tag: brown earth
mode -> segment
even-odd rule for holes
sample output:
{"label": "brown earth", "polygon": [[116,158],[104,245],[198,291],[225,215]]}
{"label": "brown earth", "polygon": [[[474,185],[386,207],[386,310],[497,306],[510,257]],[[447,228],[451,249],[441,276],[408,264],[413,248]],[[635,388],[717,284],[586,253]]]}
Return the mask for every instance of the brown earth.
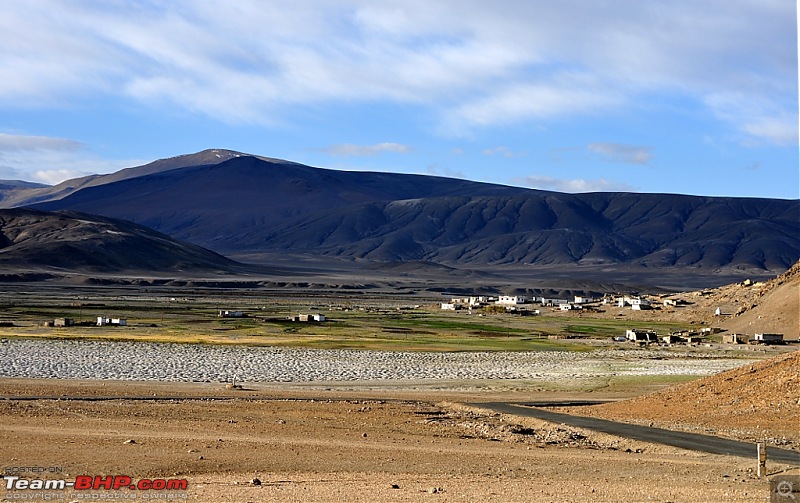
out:
{"label": "brown earth", "polygon": [[[410,389],[360,390],[356,384],[342,390],[278,387],[238,391],[206,385],[0,379],[0,396],[52,397],[27,401],[0,400],[0,467],[62,467],[67,481],[78,475],[126,475],[136,478],[187,479],[188,491],[164,495],[186,495],[189,501],[609,501],[767,501],[768,481],[754,477],[755,460],[706,454],[628,440],[528,418],[502,415],[458,404],[466,402],[576,399],[579,395],[548,392],[521,393]],[[800,352],[794,352],[624,402],[569,410],[576,413],[700,432],[798,449],[800,441]],[[775,329],[759,322],[761,332],[782,331],[797,321],[798,265],[786,275],[758,285],[731,285],[707,293],[684,294],[693,304],[651,312],[624,312],[631,316],[671,316],[713,323],[713,306],[744,308],[737,317],[724,317],[723,322],[778,319]],[[0,489],[1,502],[38,496],[32,492]],[[768,472],[798,474],[798,468],[769,463]],[[68,501],[83,501],[87,495],[67,493]],[[621,398],[593,392],[587,398]],[[137,494],[124,491],[109,496]]]}
{"label": "brown earth", "polygon": [[737,439],[762,442],[783,447],[800,448],[800,351],[796,351],[660,391],[619,402],[575,409],[570,412],[627,422],[650,423],[664,428],[706,432]]}
{"label": "brown earth", "polygon": [[[67,481],[78,475],[126,475],[136,478],[188,479],[187,494],[188,501],[618,501],[766,501],[769,483],[754,476],[752,460],[703,454],[633,441],[531,419],[497,414],[453,403],[459,393],[445,392],[435,395],[394,391],[377,400],[359,392],[254,390],[241,391],[186,385],[56,381],[32,381],[0,379],[0,395],[99,396],[128,397],[106,401],[41,399],[28,401],[0,401],[1,467],[62,467]],[[29,491],[0,491],[3,501],[17,501]],[[567,397],[544,392],[528,399],[557,399]],[[225,400],[210,400],[211,394],[238,397]],[[770,464],[771,474],[787,467]],[[87,494],[67,495],[78,502]],[[147,400],[133,400],[149,391]],[[486,401],[503,398],[487,394]],[[474,402],[475,394],[463,397]]]}
{"label": "brown earth", "polygon": [[[710,325],[717,326],[729,332],[744,334],[751,337],[756,333],[782,333],[787,340],[800,340],[800,261],[785,273],[765,282],[751,282],[745,281],[724,286],[711,290],[678,295],[670,297],[686,300],[689,305],[663,309],[663,315],[670,312],[677,313],[685,319],[695,320]],[[718,307],[721,312],[721,316],[714,315]]]}
{"label": "brown earth", "polygon": [[730,295],[739,305],[733,315],[722,322],[721,327],[733,333],[751,334],[759,332],[770,333],[783,333],[786,339],[795,340],[800,339],[800,261],[785,273],[761,285],[757,284],[750,288],[745,287],[737,288],[737,284],[725,288],[736,291],[746,291],[750,294],[743,299],[736,295]]}

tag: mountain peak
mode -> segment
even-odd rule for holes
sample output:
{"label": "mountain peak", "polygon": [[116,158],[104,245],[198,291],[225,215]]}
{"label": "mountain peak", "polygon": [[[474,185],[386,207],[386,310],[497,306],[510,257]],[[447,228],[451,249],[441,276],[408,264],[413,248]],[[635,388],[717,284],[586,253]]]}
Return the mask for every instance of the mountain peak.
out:
{"label": "mountain peak", "polygon": [[633,270],[662,269],[696,275],[698,269],[711,272],[766,274],[785,271],[800,258],[800,240],[797,236],[798,201],[654,194],[612,193],[567,194],[420,175],[330,170],[223,149],[211,149],[159,161],[95,178],[28,199],[25,204],[48,210],[71,210],[130,220],[177,238],[236,256],[251,254],[297,255],[382,262],[424,260],[448,266],[493,267],[549,266],[568,270],[576,266],[623,267]]}
{"label": "mountain peak", "polygon": [[209,165],[218,164],[237,158],[253,158],[272,163],[289,164],[301,165],[300,163],[278,158],[269,157],[225,149],[218,149],[207,149],[191,154],[184,154],[167,159],[163,159],[153,162],[159,162],[167,160],[174,160],[188,166],[193,166],[207,164]]}
{"label": "mountain peak", "polygon": [[195,153],[183,154],[155,161],[153,162],[170,161],[177,161],[183,164],[191,165],[206,164],[214,164],[238,157],[254,157],[254,155],[226,149],[206,149]]}

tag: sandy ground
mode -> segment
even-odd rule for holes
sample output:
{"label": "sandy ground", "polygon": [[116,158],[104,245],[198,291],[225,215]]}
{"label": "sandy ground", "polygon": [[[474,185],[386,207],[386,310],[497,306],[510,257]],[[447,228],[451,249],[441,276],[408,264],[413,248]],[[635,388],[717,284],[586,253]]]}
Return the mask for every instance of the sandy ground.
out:
{"label": "sandy ground", "polygon": [[[57,467],[68,481],[79,475],[126,475],[135,479],[187,479],[188,490],[163,492],[131,491],[60,491],[64,501],[85,501],[89,493],[118,499],[144,496],[212,502],[282,501],[768,501],[768,480],[755,478],[755,460],[704,454],[627,440],[530,419],[500,415],[459,404],[470,401],[566,399],[580,395],[549,392],[500,394],[480,390],[464,391],[375,390],[274,387],[239,391],[212,385],[127,383],[4,379],[0,381],[0,395],[37,396],[129,397],[107,401],[63,400],[0,401],[1,463],[5,472],[14,467]],[[0,490],[4,502],[42,496],[42,491]],[[774,474],[790,467],[772,464],[767,467]],[[226,401],[202,397],[231,396]],[[605,398],[593,392],[591,399]]]}

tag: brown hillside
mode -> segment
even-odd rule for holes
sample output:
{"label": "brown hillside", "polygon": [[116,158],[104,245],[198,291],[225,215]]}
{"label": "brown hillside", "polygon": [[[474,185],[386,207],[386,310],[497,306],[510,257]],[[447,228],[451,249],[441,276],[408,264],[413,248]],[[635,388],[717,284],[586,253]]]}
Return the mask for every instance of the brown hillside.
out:
{"label": "brown hillside", "polygon": [[612,419],[647,423],[651,422],[656,426],[714,432],[726,436],[756,441],[764,441],[776,445],[800,447],[800,350],[759,362],[746,365],[712,376],[694,381],[659,392],[624,401],[581,409],[580,413]]}
{"label": "brown hillside", "polygon": [[[761,282],[744,281],[708,290],[674,294],[667,297],[683,303],[677,307],[661,307],[657,310],[640,315],[663,321],[689,321],[695,324],[707,325],[719,327],[731,333],[745,334],[751,337],[756,333],[783,333],[786,340],[800,340],[800,261],[784,273],[770,280]],[[714,315],[718,307],[721,311],[721,316]]]}
{"label": "brown hillside", "polygon": [[740,314],[729,319],[722,323],[721,327],[731,332],[741,333],[751,335],[756,332],[783,333],[786,339],[796,340],[800,339],[800,261],[785,273],[759,287],[754,287],[752,303]]}

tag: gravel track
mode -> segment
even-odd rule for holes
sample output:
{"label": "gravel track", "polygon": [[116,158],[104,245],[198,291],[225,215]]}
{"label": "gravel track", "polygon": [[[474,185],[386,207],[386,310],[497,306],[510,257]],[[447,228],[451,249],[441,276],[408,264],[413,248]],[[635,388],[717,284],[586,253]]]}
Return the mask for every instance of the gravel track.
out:
{"label": "gravel track", "polygon": [[34,339],[9,339],[0,344],[0,377],[84,379],[190,382],[229,382],[235,374],[237,380],[251,382],[298,382],[432,379],[485,380],[535,380],[586,379],[630,375],[709,375],[752,362],[748,360],[715,357],[711,354],[679,354],[656,350],[642,350],[574,352],[402,352],[355,350],[290,349],[269,347],[199,345],[138,342],[85,341]]}

